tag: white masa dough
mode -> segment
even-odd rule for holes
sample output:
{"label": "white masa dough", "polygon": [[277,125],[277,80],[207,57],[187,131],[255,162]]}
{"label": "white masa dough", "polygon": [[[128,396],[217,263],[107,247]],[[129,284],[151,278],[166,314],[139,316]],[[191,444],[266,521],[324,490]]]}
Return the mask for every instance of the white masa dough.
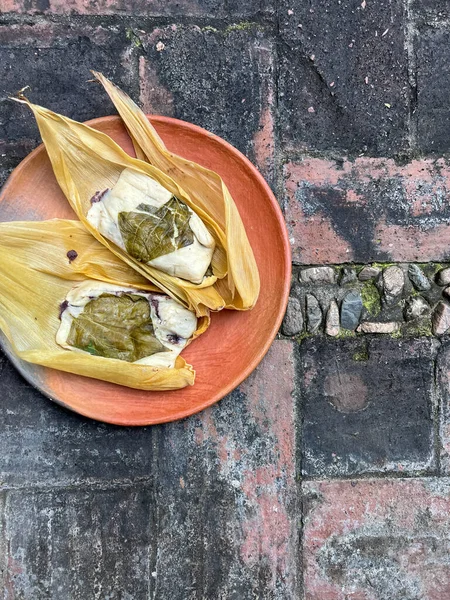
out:
{"label": "white masa dough", "polygon": [[[132,364],[142,364],[157,367],[173,368],[176,359],[194,333],[197,327],[197,319],[194,313],[185,308],[167,296],[157,293],[139,291],[132,288],[128,288],[102,282],[86,281],[71,289],[66,298],[67,305],[61,315],[61,323],[56,335],[56,343],[62,347],[73,351],[86,353],[84,351],[69,345],[67,342],[70,332],[73,319],[78,317],[83,311],[87,303],[105,293],[112,294],[124,292],[143,297],[149,302],[152,321],[156,338],[169,350],[165,352],[159,352],[139,360]],[[175,344],[171,340],[171,336],[176,336],[179,341]],[[158,301],[152,303],[152,299]]]}
{"label": "white masa dough", "polygon": [[[156,181],[147,176],[127,168],[123,170],[115,186],[104,193],[99,201],[93,203],[87,214],[87,219],[94,228],[125,251],[126,250],[118,224],[118,213],[123,212],[145,212],[136,209],[141,204],[148,204],[158,209],[169,201],[174,195]],[[191,214],[189,225],[194,235],[194,243],[158,257],[146,263],[168,274],[188,280],[194,283],[201,283],[211,262],[215,246],[214,240],[202,221],[191,209],[187,207]]]}

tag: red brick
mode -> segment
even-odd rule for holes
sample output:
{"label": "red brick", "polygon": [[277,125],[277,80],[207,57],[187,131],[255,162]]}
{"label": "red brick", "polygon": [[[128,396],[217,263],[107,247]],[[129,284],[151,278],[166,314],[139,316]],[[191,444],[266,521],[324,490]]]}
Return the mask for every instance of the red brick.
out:
{"label": "red brick", "polygon": [[[29,14],[49,14],[108,15],[157,16],[172,16],[176,15],[195,16],[226,16],[229,4],[223,0],[90,0],[2,0],[1,7],[1,12],[13,12]],[[230,13],[237,16],[248,16],[263,10],[270,10],[270,0],[251,0],[245,3],[239,2],[231,3]]]}
{"label": "red brick", "polygon": [[304,544],[303,553],[305,581],[305,600],[448,600],[450,593],[449,537],[450,533],[450,479],[377,480],[328,482],[309,482],[303,484],[304,500]]}
{"label": "red brick", "polygon": [[[189,585],[194,585],[200,598],[237,598],[245,600],[256,597],[278,600],[297,597],[297,523],[295,511],[297,488],[295,473],[295,430],[293,392],[294,370],[294,345],[291,341],[275,341],[262,363],[250,377],[230,396],[199,415],[180,423],[163,426],[161,436],[164,460],[158,464],[160,540],[158,548],[159,598],[184,598]],[[201,565],[197,559],[203,553],[205,557]]]}
{"label": "red brick", "polygon": [[353,161],[345,159],[341,162],[316,158],[306,158],[299,162],[287,164],[285,168],[285,184],[287,195],[286,219],[290,233],[294,261],[302,264],[382,261],[416,261],[445,260],[450,257],[450,210],[446,199],[450,191],[450,168],[445,159],[434,160],[428,159],[416,160],[402,166],[389,159],[359,157]]}
{"label": "red brick", "polygon": [[438,354],[437,367],[438,382],[441,401],[440,419],[441,457],[441,468],[444,473],[450,474],[450,342],[445,338]]}
{"label": "red brick", "polygon": [[121,14],[150,15],[169,15],[175,13],[184,12],[189,15],[196,15],[202,12],[198,2],[190,0],[169,0],[162,2],[155,0],[135,0],[131,2],[126,0],[31,0],[2,0],[2,12],[14,12],[30,14],[52,14],[107,15]]}
{"label": "red brick", "polygon": [[[265,79],[261,87],[260,95],[261,111],[257,130],[253,136],[253,149],[254,159],[257,166],[265,177],[272,183],[275,176],[275,119],[274,115],[275,111],[275,92],[273,80],[269,79]],[[273,73],[273,56],[267,45],[257,47],[257,52],[260,56],[261,64],[267,64]]]}
{"label": "red brick", "polygon": [[[39,598],[38,584],[46,582],[55,598],[65,597],[57,585],[77,588],[70,597],[92,598],[91,590],[103,584],[105,592],[113,588],[106,574],[111,573],[117,594],[139,599],[146,597],[185,599],[187,589],[194,589],[198,598],[234,598],[246,600],[259,597],[280,600],[297,597],[298,535],[296,512],[297,485],[295,474],[295,430],[293,392],[295,343],[281,340],[275,341],[262,363],[240,388],[214,406],[186,420],[148,428],[122,428],[96,423],[54,405],[25,383],[7,360],[0,357],[0,380],[3,410],[0,414],[0,447],[4,458],[0,474],[4,486],[17,489],[7,491],[8,508],[4,521],[11,563],[8,574],[12,597]],[[59,551],[61,542],[69,536],[73,554]],[[107,544],[99,557],[94,553],[101,539]],[[68,556],[76,557],[76,570],[67,567]],[[89,560],[94,555],[97,567],[93,575]],[[79,527],[78,514],[88,523]],[[129,514],[129,521],[122,519],[122,512]],[[48,561],[52,547],[58,550]],[[16,568],[24,575],[14,578]],[[117,558],[123,552],[123,563]]]}
{"label": "red brick", "polygon": [[247,566],[255,568],[262,557],[270,569],[270,586],[273,591],[281,580],[286,590],[293,591],[295,580],[295,545],[296,529],[289,510],[289,505],[293,500],[295,492],[295,467],[294,410],[292,397],[294,376],[293,345],[284,341],[275,341],[260,367],[241,385],[240,390],[246,397],[249,417],[263,437],[269,440],[269,453],[261,464],[255,464],[254,449],[250,448],[239,436],[219,437],[207,410],[201,416],[207,435],[217,436],[216,441],[219,458],[219,472],[226,476],[238,470],[242,479],[243,500],[247,506],[246,515],[241,523],[242,533],[241,557]]}
{"label": "red brick", "polygon": [[162,85],[153,64],[145,59],[142,55],[139,59],[140,97],[140,105],[146,114],[152,114],[170,116],[174,116],[173,96],[171,92]]}

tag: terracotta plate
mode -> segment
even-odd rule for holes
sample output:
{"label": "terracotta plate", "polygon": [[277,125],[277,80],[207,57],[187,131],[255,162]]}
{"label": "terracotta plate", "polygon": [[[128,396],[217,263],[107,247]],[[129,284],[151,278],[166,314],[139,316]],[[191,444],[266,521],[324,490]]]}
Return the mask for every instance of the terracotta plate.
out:
{"label": "terracotta plate", "polygon": [[[168,392],[144,392],[35,365],[20,360],[12,353],[3,337],[0,342],[8,356],[24,377],[51,399],[83,415],[105,422],[123,425],[145,425],[172,421],[191,415],[218,401],[242,382],[258,364],[266,353],[278,330],[286,307],[290,284],[290,249],[282,213],[269,187],[256,169],[240,152],[220,138],[194,125],[174,119],[162,117],[151,117],[151,121],[170,150],[219,173],[229,188],[238,207],[256,256],[261,278],[261,293],[256,307],[250,312],[225,311],[213,314],[211,327],[182,354],[188,362],[193,365],[197,373],[195,385],[181,390]],[[23,220],[42,220],[52,218],[76,218],[59,188],[54,176],[44,147],[40,146],[27,157],[11,175],[0,196],[0,221]],[[108,134],[130,154],[134,155],[132,144],[119,117],[105,117],[89,121],[90,125]]]}

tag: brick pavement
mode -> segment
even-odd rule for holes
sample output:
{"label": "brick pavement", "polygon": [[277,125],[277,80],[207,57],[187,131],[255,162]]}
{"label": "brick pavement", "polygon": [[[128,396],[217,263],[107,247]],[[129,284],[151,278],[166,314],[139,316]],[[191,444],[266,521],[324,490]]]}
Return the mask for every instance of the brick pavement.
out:
{"label": "brick pavement", "polygon": [[[34,100],[81,121],[113,112],[103,93],[96,94],[87,69],[101,70],[141,102],[146,110],[191,121],[221,135],[245,153],[268,179],[285,213],[294,259],[290,308],[282,330],[262,364],[236,391],[215,406],[186,421],[148,428],[122,428],[91,422],[50,403],[21,379],[3,356],[0,361],[0,482],[0,598],[7,600],[251,600],[448,600],[450,594],[449,536],[450,364],[445,270],[450,264],[448,191],[450,187],[449,46],[449,4],[420,0],[343,0],[333,3],[316,0],[166,0],[0,0],[0,181],[40,142],[31,118],[5,98],[28,83]],[[391,328],[390,334],[370,334],[356,330],[363,322]],[[326,320],[333,301],[337,303],[337,325]],[[309,267],[332,267],[311,277]],[[363,267],[372,267],[371,276],[361,281]]]}

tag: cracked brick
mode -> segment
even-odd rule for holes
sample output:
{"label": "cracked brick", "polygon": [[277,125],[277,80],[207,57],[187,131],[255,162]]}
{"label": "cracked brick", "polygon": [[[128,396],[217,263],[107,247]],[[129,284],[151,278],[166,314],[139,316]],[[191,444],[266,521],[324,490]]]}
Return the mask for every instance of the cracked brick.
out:
{"label": "cracked brick", "polygon": [[320,158],[305,158],[301,161],[289,163],[285,166],[285,187],[287,195],[286,218],[295,262],[302,264],[388,261],[411,262],[444,261],[450,259],[450,232],[447,196],[450,191],[450,170],[446,158],[414,160],[401,166],[391,159],[361,157],[356,159],[327,160]]}
{"label": "cracked brick", "polygon": [[273,43],[256,24],[242,29],[231,27],[222,31],[192,26],[174,26],[158,28],[141,38],[146,53],[140,62],[141,84],[141,100],[148,111],[156,109],[161,112],[201,126],[224,138],[253,160],[269,179],[273,178],[274,147],[274,129],[273,114],[274,106]]}
{"label": "cracked brick", "polygon": [[326,482],[308,482],[303,484],[304,530],[303,566],[305,579],[305,600],[392,600],[445,600],[450,597],[450,570],[448,562],[448,533],[450,529],[450,482],[448,478],[435,479],[404,479]]}
{"label": "cracked brick", "polygon": [[404,32],[404,9],[401,0],[359,3],[348,0],[333,4],[327,4],[316,0],[306,3],[299,0],[282,0],[278,13],[282,43],[279,67],[280,77],[280,112],[281,138],[287,150],[337,150],[351,154],[362,153],[373,155],[392,156],[408,147],[409,90]]}

